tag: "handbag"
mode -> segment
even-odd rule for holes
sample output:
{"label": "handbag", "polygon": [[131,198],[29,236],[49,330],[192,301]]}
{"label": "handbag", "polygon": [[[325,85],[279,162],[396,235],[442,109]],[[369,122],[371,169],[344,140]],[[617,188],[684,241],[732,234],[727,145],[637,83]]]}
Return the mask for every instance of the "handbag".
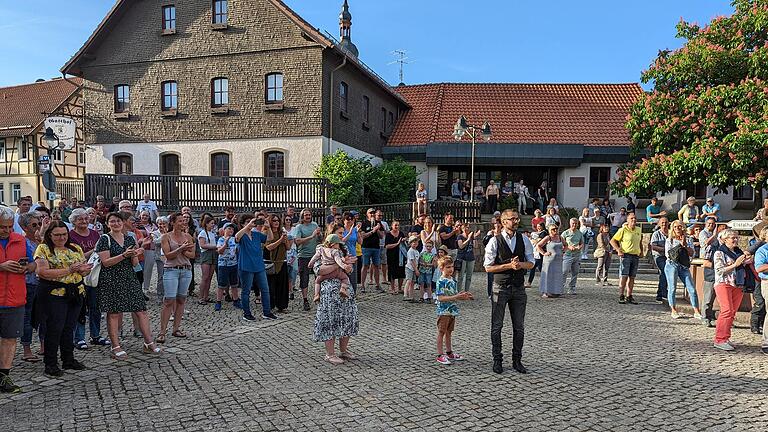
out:
{"label": "handbag", "polygon": [[[94,251],[88,259],[87,263],[91,265],[92,269],[88,275],[84,276],[83,281],[86,286],[94,287],[98,286],[99,278],[102,265],[100,258],[97,252]],[[103,234],[102,237],[107,237],[108,241],[109,248],[111,249],[111,237],[107,234]]]}
{"label": "handbag", "polygon": [[454,261],[454,271],[458,272],[462,270],[464,264],[464,260],[460,259],[458,259]]}
{"label": "handbag", "polygon": [[265,271],[267,276],[272,276],[276,274],[277,274],[276,267],[274,262],[269,260],[264,260],[265,267]]}

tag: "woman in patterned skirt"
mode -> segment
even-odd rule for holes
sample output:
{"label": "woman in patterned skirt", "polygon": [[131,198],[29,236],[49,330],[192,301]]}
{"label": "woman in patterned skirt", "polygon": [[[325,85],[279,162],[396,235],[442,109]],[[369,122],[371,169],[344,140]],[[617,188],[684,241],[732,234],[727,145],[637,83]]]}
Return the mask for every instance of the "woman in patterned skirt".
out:
{"label": "woman in patterned skirt", "polygon": [[[355,302],[355,291],[351,285],[348,289],[349,297],[343,298],[338,294],[342,283],[337,279],[329,279],[321,282],[320,301],[317,308],[314,329],[314,341],[324,341],[326,352],[325,360],[335,365],[344,363],[344,360],[353,360],[357,358],[348,350],[349,337],[357,335],[359,326],[357,306]],[[344,228],[342,225],[336,225],[328,232],[342,236]],[[348,263],[353,263],[357,260],[352,254],[353,252],[344,250]],[[338,337],[340,355],[335,355],[335,342]],[[319,259],[314,268],[316,273],[320,264]]]}
{"label": "woman in patterned skirt", "polygon": [[161,352],[152,339],[148,316],[146,312],[146,303],[141,284],[134,274],[134,266],[138,265],[139,256],[144,250],[138,246],[132,237],[124,235],[123,231],[124,217],[119,213],[108,213],[107,222],[110,232],[100,238],[95,248],[99,256],[101,263],[98,285],[98,296],[100,310],[107,313],[107,327],[112,346],[111,352],[113,358],[124,361],[128,357],[127,353],[120,345],[118,330],[123,313],[128,312],[132,313],[134,322],[139,328],[144,339],[144,352],[150,354],[157,354]]}

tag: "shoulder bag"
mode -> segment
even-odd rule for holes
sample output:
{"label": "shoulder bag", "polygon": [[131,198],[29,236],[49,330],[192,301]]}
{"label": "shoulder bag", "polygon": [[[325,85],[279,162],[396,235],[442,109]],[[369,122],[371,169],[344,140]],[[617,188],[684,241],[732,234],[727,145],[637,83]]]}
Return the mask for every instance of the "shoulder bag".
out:
{"label": "shoulder bag", "polygon": [[[92,265],[92,269],[88,275],[84,276],[83,281],[86,286],[94,287],[98,286],[100,272],[102,265],[98,253],[94,250],[87,262],[88,264]],[[106,237],[108,240],[108,245],[111,250],[111,237],[107,234],[103,234],[102,237]]]}

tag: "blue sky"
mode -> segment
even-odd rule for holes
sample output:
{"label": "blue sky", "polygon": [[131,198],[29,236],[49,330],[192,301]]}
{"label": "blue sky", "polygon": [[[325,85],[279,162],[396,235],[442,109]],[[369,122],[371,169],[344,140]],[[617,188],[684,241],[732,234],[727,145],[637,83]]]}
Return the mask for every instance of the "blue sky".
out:
{"label": "blue sky", "polygon": [[[456,0],[350,0],[353,23],[352,35],[364,61],[393,85],[398,83],[398,69],[391,51],[405,49],[412,62],[405,70],[405,81],[409,84],[432,82],[638,82],[641,72],[655,57],[659,49],[679,47],[681,43],[675,36],[675,26],[680,18],[706,24],[712,17],[733,13],[729,0],[596,0],[584,1],[562,0],[545,1],[511,0],[460,1]],[[0,86],[32,82],[36,79],[60,76],[59,69],[81,46],[113,4],[113,0],[66,0],[66,7],[53,7],[59,0],[27,0],[23,2],[0,1],[0,57],[5,65],[0,70]],[[336,36],[338,32],[338,14],[342,0],[286,0],[287,4],[315,26]]]}

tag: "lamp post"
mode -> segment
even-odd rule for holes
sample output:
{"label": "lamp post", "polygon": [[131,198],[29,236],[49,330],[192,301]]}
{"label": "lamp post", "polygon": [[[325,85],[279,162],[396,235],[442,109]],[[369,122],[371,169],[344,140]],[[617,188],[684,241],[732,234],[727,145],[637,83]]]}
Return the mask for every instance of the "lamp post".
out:
{"label": "lamp post", "polygon": [[[52,128],[48,127],[45,131],[44,135],[42,136],[42,140],[48,150],[49,160],[49,166],[50,174],[55,176],[54,171],[54,151],[61,148],[61,143],[59,137],[54,133]],[[53,200],[49,200],[51,211],[53,208]]]}
{"label": "lamp post", "polygon": [[455,126],[453,135],[456,141],[460,141],[466,135],[470,136],[472,141],[471,154],[470,194],[470,201],[474,201],[474,178],[475,150],[476,140],[478,135],[482,135],[483,140],[487,142],[490,141],[492,133],[490,124],[486,121],[482,126],[483,127],[468,124],[466,117],[462,115],[457,122]]}

